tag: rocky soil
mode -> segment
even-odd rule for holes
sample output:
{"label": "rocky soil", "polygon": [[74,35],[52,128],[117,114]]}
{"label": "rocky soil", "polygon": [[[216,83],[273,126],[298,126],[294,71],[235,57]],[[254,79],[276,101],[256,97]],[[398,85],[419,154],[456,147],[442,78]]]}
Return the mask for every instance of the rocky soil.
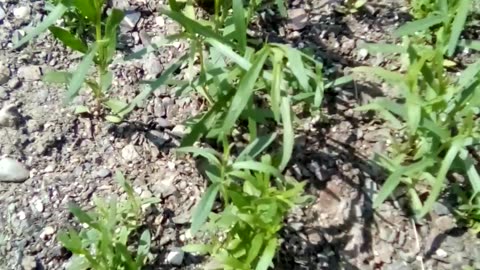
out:
{"label": "rocky soil", "polygon": [[[182,121],[203,109],[195,96],[179,97],[164,87],[159,89],[121,125],[114,125],[92,118],[75,116],[71,107],[63,104],[65,89],[41,82],[41,75],[50,70],[62,70],[74,68],[80,56],[70,52],[46,34],[19,50],[12,51],[12,42],[25,35],[25,27],[39,22],[45,16],[44,1],[0,0],[0,198],[0,269],[63,269],[70,256],[57,242],[57,233],[75,222],[66,207],[71,200],[87,208],[92,196],[107,197],[119,189],[112,177],[117,169],[121,171],[132,181],[138,196],[155,196],[162,200],[146,218],[153,228],[153,253],[157,256],[150,269],[202,269],[202,259],[186,254],[180,262],[170,259],[185,242],[191,210],[198,200],[206,184],[195,168],[194,160],[178,159],[172,152],[185,131]],[[369,161],[374,152],[385,151],[387,131],[377,120],[352,110],[375,95],[391,95],[391,89],[380,89],[358,83],[332,90],[326,94],[325,106],[326,120],[306,119],[298,135],[296,152],[288,172],[299,180],[309,180],[307,192],[318,198],[311,207],[294,211],[286,220],[281,251],[275,260],[276,269],[375,269],[396,270],[419,269],[460,269],[468,265],[480,270],[480,239],[456,223],[451,212],[452,203],[446,199],[436,204],[431,216],[424,223],[414,223],[404,209],[406,198],[400,192],[396,202],[386,203],[377,211],[372,211],[371,198],[386,176]],[[296,0],[290,3],[289,13],[293,20],[281,21],[265,16],[259,27],[269,40],[313,49],[323,60],[328,74],[333,78],[358,65],[395,65],[379,55],[370,55],[358,47],[364,42],[390,41],[389,33],[408,17],[404,5],[398,1],[384,0],[370,1],[368,7],[353,16],[336,13],[334,7],[338,1],[316,0],[309,2]],[[179,26],[157,12],[165,3],[157,0],[115,0],[113,4],[129,12],[121,28],[119,59],[179,30]],[[171,63],[188,49],[185,44],[179,42],[137,60],[115,63],[115,94],[129,101],[141,90],[140,80],[155,78]],[[75,100],[76,104],[89,102],[89,95],[82,95]]]}

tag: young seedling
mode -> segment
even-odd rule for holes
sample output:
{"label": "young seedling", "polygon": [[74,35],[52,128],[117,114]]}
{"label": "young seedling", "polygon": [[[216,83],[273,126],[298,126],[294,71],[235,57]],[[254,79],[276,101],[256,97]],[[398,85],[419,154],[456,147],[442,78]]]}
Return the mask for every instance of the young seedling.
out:
{"label": "young seedling", "polygon": [[[117,29],[124,16],[123,12],[117,9],[111,9],[109,15],[105,18],[105,0],[60,0],[51,11],[48,17],[16,44],[14,48],[19,47],[47,29],[60,41],[67,47],[84,55],[75,72],[58,71],[47,73],[44,77],[44,81],[54,83],[60,83],[68,85],[66,102],[71,102],[85,85],[89,87],[96,102],[94,112],[99,115],[103,107],[109,108],[110,112],[106,119],[112,122],[120,122],[127,112],[127,104],[119,100],[109,98],[107,94],[112,85],[113,76],[108,67],[112,61],[116,50],[117,38]],[[87,35],[73,32],[69,29],[54,25],[58,19],[63,18],[66,13],[81,21],[86,24],[81,30],[88,31]],[[92,112],[89,108],[79,105],[76,109],[76,113]],[[88,75],[92,65],[97,70],[93,75]]]}

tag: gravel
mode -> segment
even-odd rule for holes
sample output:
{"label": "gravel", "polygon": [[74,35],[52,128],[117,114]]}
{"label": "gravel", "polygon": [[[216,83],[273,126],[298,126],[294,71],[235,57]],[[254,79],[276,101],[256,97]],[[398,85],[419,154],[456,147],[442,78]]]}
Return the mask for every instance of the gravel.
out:
{"label": "gravel", "polygon": [[29,177],[29,172],[22,163],[19,162],[11,158],[5,157],[7,158],[4,158],[0,159],[0,182],[22,182],[28,179]]}

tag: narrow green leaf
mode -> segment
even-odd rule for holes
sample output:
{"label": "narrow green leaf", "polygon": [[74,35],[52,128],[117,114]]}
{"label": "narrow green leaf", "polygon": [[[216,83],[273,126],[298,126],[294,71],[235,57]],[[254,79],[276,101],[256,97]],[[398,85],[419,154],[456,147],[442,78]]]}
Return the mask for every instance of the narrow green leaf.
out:
{"label": "narrow green leaf", "polygon": [[83,52],[81,53],[86,53],[88,49],[87,45],[80,39],[72,34],[71,32],[59,27],[55,26],[51,26],[48,28],[53,35],[53,36],[59,40],[66,46],[76,51]]}
{"label": "narrow green leaf", "polygon": [[107,20],[105,28],[105,37],[109,39],[109,40],[105,57],[107,63],[111,61],[116,50],[117,38],[116,32],[119,25],[123,19],[124,17],[124,12],[118,9],[112,9],[111,13]]}
{"label": "narrow green leaf", "polygon": [[57,83],[68,84],[71,79],[73,75],[73,74],[69,72],[65,72],[53,71],[45,74],[42,78],[42,79],[44,82],[53,83]]}
{"label": "narrow green leaf", "polygon": [[272,49],[273,57],[273,67],[272,76],[271,91],[270,95],[271,99],[271,108],[274,115],[275,120],[278,122],[280,118],[281,90],[281,86],[283,78],[283,55],[280,50],[274,48]]}
{"label": "narrow green leaf", "polygon": [[109,71],[107,71],[107,72],[101,75],[102,76],[101,81],[102,82],[101,89],[102,92],[105,93],[109,91],[112,85],[113,79],[113,73]]}
{"label": "narrow green leaf", "polygon": [[81,223],[85,223],[92,227],[97,228],[98,228],[95,223],[92,217],[75,204],[73,203],[69,203],[69,207],[68,205],[69,210]]}
{"label": "narrow green leaf", "polygon": [[229,134],[230,130],[232,129],[241,113],[245,108],[254,90],[254,86],[263,68],[265,62],[268,55],[268,51],[264,47],[260,52],[252,66],[247,72],[241,80],[239,84],[238,89],[233,98],[228,112],[224,121],[222,129],[225,134]]}
{"label": "narrow green leaf", "polygon": [[270,266],[271,264],[277,248],[277,238],[273,238],[268,241],[268,242],[257,265],[255,269],[256,270],[267,270]]}
{"label": "narrow green leaf", "polygon": [[452,56],[455,51],[460,35],[464,28],[465,23],[467,19],[468,14],[472,5],[471,0],[462,0],[457,8],[457,12],[454,20],[452,25],[450,37],[448,44],[448,56]]}
{"label": "narrow green leaf", "polygon": [[241,0],[232,0],[233,18],[235,26],[235,33],[236,31],[235,37],[237,40],[239,44],[239,51],[244,52],[247,45],[246,33],[247,33],[245,18],[245,11],[243,5],[243,1]]}
{"label": "narrow green leaf", "polygon": [[273,142],[277,135],[277,133],[272,133],[272,134],[259,137],[258,137],[245,148],[238,156],[236,160],[239,161],[244,161],[248,159],[254,159],[268,147]]}
{"label": "narrow green leaf", "polygon": [[214,150],[212,149],[201,148],[195,147],[182,147],[177,149],[176,150],[177,153],[190,153],[194,155],[195,156],[201,156],[207,159],[211,164],[220,165],[220,163],[218,159],[219,154]]}
{"label": "narrow green leaf", "polygon": [[287,13],[286,4],[284,0],[275,0],[275,3],[281,16],[285,18],[288,14]]}
{"label": "narrow green leaf", "polygon": [[208,187],[193,214],[191,227],[190,230],[192,235],[196,234],[207,219],[209,214],[210,213],[217,195],[219,191],[220,185],[215,183]]}
{"label": "narrow green leaf", "polygon": [[469,177],[470,185],[472,186],[474,193],[476,193],[480,192],[480,177],[475,167],[475,163],[474,161],[469,155],[468,151],[465,149],[461,149],[459,155],[460,157],[463,161],[464,168],[467,173],[468,179]]}
{"label": "narrow green leaf", "polygon": [[317,64],[315,67],[316,71],[315,81],[316,83],[315,93],[314,100],[314,104],[315,108],[319,109],[323,100],[325,87],[323,80],[323,77],[322,66]]}
{"label": "narrow green leaf", "polygon": [[122,122],[122,118],[118,116],[112,115],[107,115],[106,117],[105,115],[105,120],[111,123],[113,123],[117,124]]}
{"label": "narrow green leaf", "polygon": [[371,67],[364,66],[360,67],[357,67],[352,69],[353,72],[357,72],[362,73],[368,76],[375,75],[389,83],[394,84],[403,83],[404,81],[404,77],[402,74],[395,72],[390,71],[380,67]]}
{"label": "narrow green leaf", "polygon": [[276,168],[270,165],[255,161],[243,161],[235,162],[232,166],[233,170],[247,170],[256,171],[260,172],[267,173],[274,175],[277,177],[282,178],[280,171]]}
{"label": "narrow green leaf", "polygon": [[180,12],[171,11],[163,9],[162,8],[161,13],[167,15],[172,19],[176,21],[184,27],[188,32],[198,34],[207,38],[212,38],[220,41],[226,44],[231,44],[231,42],[222,36],[216,33],[211,29],[198,23],[198,22],[191,19],[186,16]]}
{"label": "narrow green leaf", "polygon": [[44,20],[37,26],[34,29],[27,33],[27,35],[21,39],[15,44],[14,43],[13,49],[16,49],[28,42],[35,37],[39,35],[45,31],[59,19],[60,19],[67,10],[66,6],[60,3],[53,9],[52,13],[51,11],[45,20]]}
{"label": "narrow green leaf", "polygon": [[309,86],[307,72],[305,69],[302,59],[302,57],[301,53],[297,50],[293,48],[286,46],[282,46],[285,50],[289,63],[289,67],[291,71],[305,92],[309,90]]}
{"label": "narrow green leaf", "polygon": [[439,14],[432,14],[426,18],[406,23],[394,31],[393,34],[398,37],[414,34],[414,33],[426,30],[435,25],[442,23],[444,19],[444,16]]}
{"label": "narrow green leaf", "polygon": [[128,106],[129,105],[125,102],[120,100],[114,99],[108,99],[108,100],[104,102],[104,105],[108,107],[114,114],[117,114],[121,112],[124,108]]}
{"label": "narrow green leaf", "polygon": [[182,246],[182,250],[189,253],[201,255],[205,255],[211,252],[213,248],[213,246],[212,245],[202,244],[189,244],[183,247]]}
{"label": "narrow green leaf", "polygon": [[480,51],[480,41],[474,40],[461,40],[458,45],[462,47],[463,47],[471,49],[478,51]]}
{"label": "narrow green leaf", "polygon": [[246,258],[246,263],[250,265],[257,257],[260,251],[263,246],[264,236],[262,233],[257,233],[251,242],[250,247],[248,250],[247,259]]}
{"label": "narrow green leaf", "polygon": [[282,97],[281,109],[282,121],[284,131],[283,132],[283,137],[282,156],[281,161],[279,167],[280,171],[283,171],[286,167],[292,155],[294,146],[294,132],[292,122],[290,101],[288,97]]}
{"label": "narrow green leaf", "polygon": [[229,46],[213,38],[206,38],[205,41],[218,50],[218,52],[225,56],[241,67],[241,68],[245,70],[249,70],[251,68],[252,64],[246,59],[232,50]]}
{"label": "narrow green leaf", "polygon": [[72,3],[81,14],[88,19],[93,23],[96,23],[97,15],[97,11],[96,7],[95,0],[72,0]]}
{"label": "narrow green leaf", "polygon": [[451,165],[461,149],[462,141],[461,139],[457,139],[457,140],[453,142],[451,146],[448,150],[441,164],[440,168],[436,177],[436,183],[433,185],[429,195],[422,208],[417,216],[419,219],[428,213],[433,205],[440,195],[441,191],[443,190],[444,184],[446,177]]}
{"label": "narrow green leaf", "polygon": [[144,264],[144,260],[148,255],[150,253],[151,241],[151,235],[148,229],[144,231],[140,237],[137,253],[136,262],[137,266],[141,266]]}
{"label": "narrow green leaf", "polygon": [[468,87],[474,82],[478,79],[478,75],[480,72],[480,60],[478,60],[472,64],[468,65],[468,67],[464,70],[462,72],[458,80],[458,88],[460,89],[464,89]]}
{"label": "narrow green leaf", "polygon": [[80,89],[85,79],[89,69],[93,64],[93,61],[97,51],[98,46],[95,43],[90,49],[90,50],[84,57],[82,61],[79,65],[71,80],[69,84],[67,95],[67,101],[71,101],[75,96],[77,96]]}

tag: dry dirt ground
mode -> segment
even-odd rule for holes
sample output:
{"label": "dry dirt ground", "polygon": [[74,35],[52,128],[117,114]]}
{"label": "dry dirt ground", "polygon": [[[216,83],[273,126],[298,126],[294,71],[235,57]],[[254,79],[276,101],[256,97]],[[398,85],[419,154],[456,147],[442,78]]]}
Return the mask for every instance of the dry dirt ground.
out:
{"label": "dry dirt ground", "polygon": [[[89,117],[77,117],[71,107],[63,103],[65,89],[43,83],[40,78],[46,71],[74,68],[80,57],[70,52],[46,34],[19,50],[11,51],[12,41],[21,37],[25,26],[38,23],[45,14],[43,1],[0,0],[0,70],[8,72],[7,79],[0,83],[0,105],[16,104],[24,120],[19,129],[4,128],[0,130],[0,155],[20,161],[29,171],[30,177],[22,183],[0,183],[0,269],[63,269],[70,255],[57,241],[57,233],[75,222],[68,212],[67,203],[72,201],[88,208],[93,195],[103,197],[120,192],[112,176],[118,169],[127,176],[140,196],[155,196],[161,200],[145,219],[153,229],[153,252],[157,257],[149,269],[202,269],[202,259],[186,254],[181,266],[165,264],[165,256],[173,249],[183,245],[192,207],[196,204],[206,184],[195,168],[194,161],[175,157],[172,152],[184,131],[182,121],[203,109],[195,96],[178,97],[166,87],[160,89],[129,117],[127,122],[115,125]],[[305,209],[297,209],[286,219],[281,249],[275,260],[276,269],[460,269],[468,265],[480,270],[480,239],[457,224],[451,213],[451,203],[446,199],[436,204],[431,216],[423,223],[415,225],[404,208],[407,199],[400,194],[397,201],[386,203],[376,211],[372,211],[371,198],[385,178],[383,172],[369,161],[373,153],[385,151],[387,130],[376,119],[353,110],[374,96],[392,94],[387,88],[352,83],[325,93],[325,120],[304,119],[298,131],[296,151],[288,172],[299,180],[309,181],[307,192],[317,198],[314,204]],[[309,2],[297,0],[290,3],[290,13],[308,16],[308,20],[295,23],[266,17],[257,26],[265,37],[274,42],[285,42],[297,47],[313,49],[324,61],[327,73],[332,79],[357,65],[396,65],[379,55],[370,55],[358,48],[362,42],[391,41],[390,32],[409,17],[404,4],[398,1],[370,1],[368,7],[353,15],[338,14],[333,8],[337,1],[316,0]],[[179,31],[179,26],[157,12],[165,3],[155,0],[116,0],[114,4],[128,10],[136,26],[121,28],[122,48],[117,59],[146,47],[151,41]],[[115,94],[130,101],[141,89],[140,80],[160,74],[164,68],[188,49],[183,43],[178,43],[137,60],[115,64]],[[90,100],[85,94],[75,100],[76,105]]]}

